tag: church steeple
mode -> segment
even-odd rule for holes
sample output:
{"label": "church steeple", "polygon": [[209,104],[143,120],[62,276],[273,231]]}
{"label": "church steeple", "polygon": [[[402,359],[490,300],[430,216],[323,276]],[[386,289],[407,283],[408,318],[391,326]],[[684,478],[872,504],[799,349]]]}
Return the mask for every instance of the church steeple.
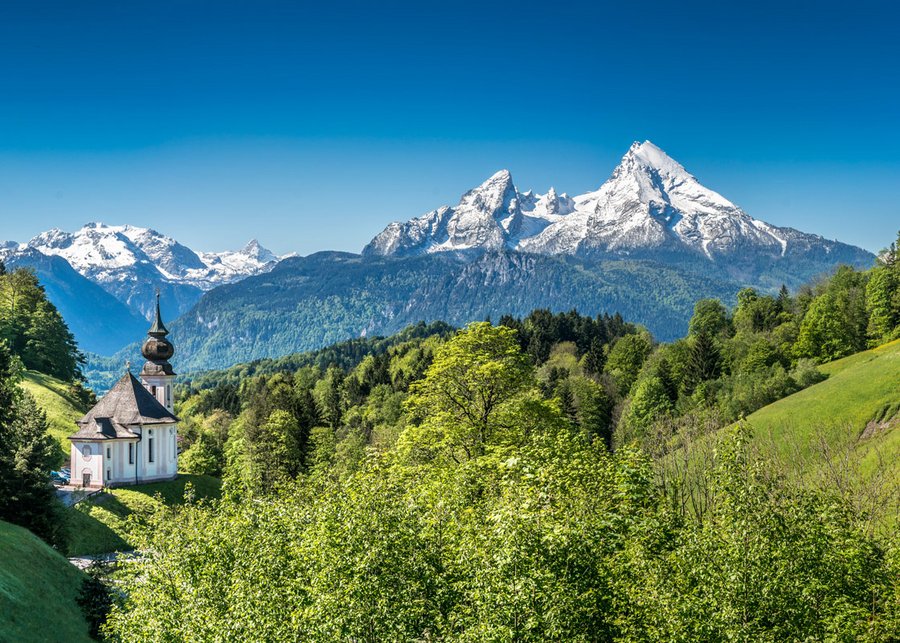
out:
{"label": "church steeple", "polygon": [[164,337],[169,333],[162,320],[160,309],[160,291],[157,287],[156,292],[156,308],[154,321],[147,334],[154,337]]}
{"label": "church steeple", "polygon": [[148,332],[148,336],[142,346],[141,352],[146,360],[141,371],[141,381],[145,388],[164,406],[173,413],[173,387],[175,374],[168,360],[173,357],[175,350],[173,344],[167,338],[168,330],[163,323],[160,308],[160,294],[157,288],[155,318]]}
{"label": "church steeple", "polygon": [[163,323],[160,308],[160,294],[157,289],[156,296],[156,305],[155,318],[148,332],[148,337],[142,345],[142,354],[147,361],[142,370],[142,375],[175,375],[168,360],[174,355],[174,345],[166,338],[168,330]]}

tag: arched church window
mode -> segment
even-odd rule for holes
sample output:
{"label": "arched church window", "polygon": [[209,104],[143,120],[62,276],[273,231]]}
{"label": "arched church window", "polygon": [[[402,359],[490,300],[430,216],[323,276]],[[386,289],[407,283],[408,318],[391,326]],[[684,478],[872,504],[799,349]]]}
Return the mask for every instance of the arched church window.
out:
{"label": "arched church window", "polygon": [[91,445],[84,445],[82,448],[82,454],[85,461],[90,461],[92,456],[92,452]]}

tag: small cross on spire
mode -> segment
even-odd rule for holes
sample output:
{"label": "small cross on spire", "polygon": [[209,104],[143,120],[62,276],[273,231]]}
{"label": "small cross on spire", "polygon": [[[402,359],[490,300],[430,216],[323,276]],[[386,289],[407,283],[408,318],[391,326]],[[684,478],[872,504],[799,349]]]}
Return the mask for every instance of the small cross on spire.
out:
{"label": "small cross on spire", "polygon": [[125,370],[130,373],[131,367],[131,361],[128,359],[126,359],[125,362]]}

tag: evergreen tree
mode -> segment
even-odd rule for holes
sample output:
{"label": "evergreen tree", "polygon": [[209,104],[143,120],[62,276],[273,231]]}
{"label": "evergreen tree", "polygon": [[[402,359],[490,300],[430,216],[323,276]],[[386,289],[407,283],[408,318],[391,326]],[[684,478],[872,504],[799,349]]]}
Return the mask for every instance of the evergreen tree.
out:
{"label": "evergreen tree", "polygon": [[786,285],[782,284],[777,299],[778,309],[782,312],[791,312],[792,306],[790,295]]}
{"label": "evergreen tree", "polygon": [[699,333],[693,339],[686,374],[688,383],[691,390],[703,382],[715,379],[721,374],[722,363],[720,350],[713,338],[708,333]]}
{"label": "evergreen tree", "polygon": [[15,359],[4,345],[0,343],[0,519],[25,527],[52,545],[61,546],[64,540],[63,527],[58,504],[49,476],[57,457],[56,441],[49,435],[46,416],[29,394],[18,389],[18,369]]}
{"label": "evergreen tree", "polygon": [[84,362],[84,357],[78,350],[75,340],[58,311],[48,299],[34,272],[27,269],[18,269],[8,273],[0,274],[0,339],[5,339],[13,353],[20,357],[26,368],[37,370],[68,381],[81,379],[80,365]]}

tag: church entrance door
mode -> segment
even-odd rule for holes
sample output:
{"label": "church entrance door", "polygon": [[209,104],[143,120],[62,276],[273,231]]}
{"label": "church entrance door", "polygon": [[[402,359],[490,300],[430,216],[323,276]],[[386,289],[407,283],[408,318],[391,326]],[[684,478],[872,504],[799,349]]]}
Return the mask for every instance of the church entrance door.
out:
{"label": "church entrance door", "polygon": [[88,472],[84,472],[83,475],[83,486],[85,487],[89,487],[91,482],[91,474]]}

